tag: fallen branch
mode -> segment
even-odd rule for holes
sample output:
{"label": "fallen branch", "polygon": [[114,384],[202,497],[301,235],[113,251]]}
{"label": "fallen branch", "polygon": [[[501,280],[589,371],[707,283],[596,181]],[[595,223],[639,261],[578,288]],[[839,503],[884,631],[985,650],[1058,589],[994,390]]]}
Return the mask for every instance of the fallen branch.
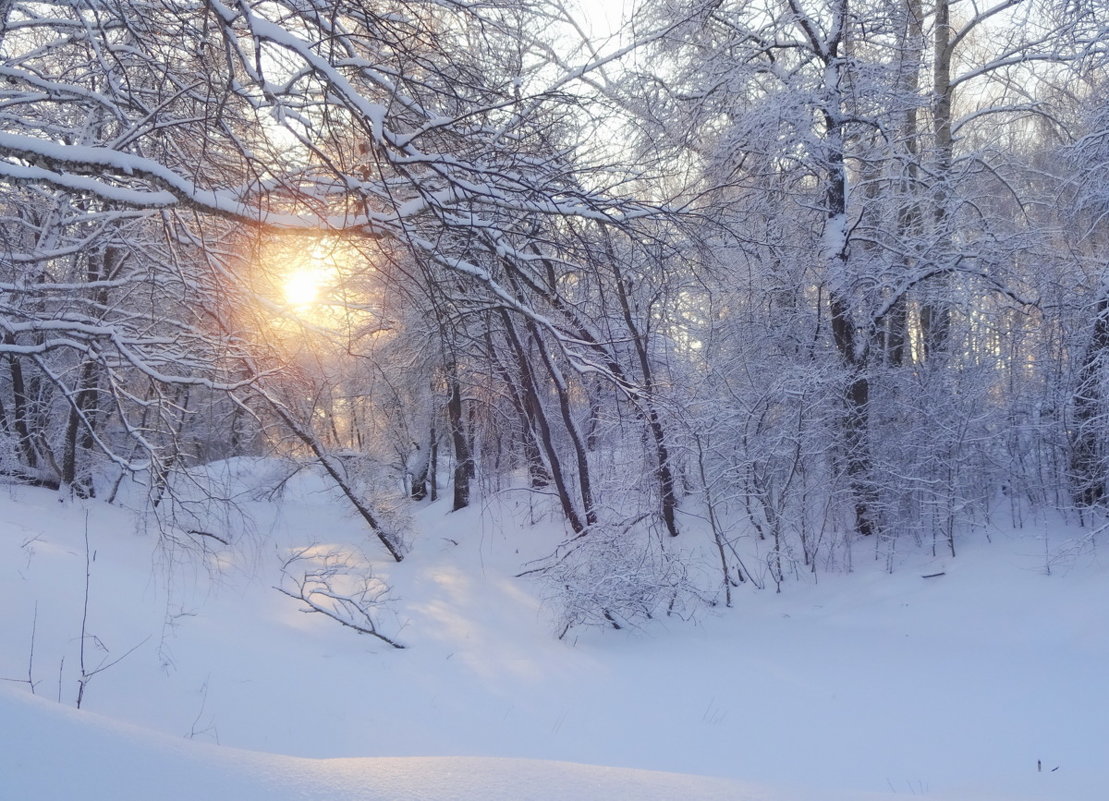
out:
{"label": "fallen branch", "polygon": [[[332,551],[322,555],[320,566],[297,577],[288,571],[293,563],[310,558],[309,547],[296,552],[283,564],[282,573],[292,581],[294,591],[278,585],[274,589],[304,604],[306,608],[299,610],[305,613],[319,613],[359,633],[375,637],[397,649],[405,649],[405,645],[378,631],[372,614],[375,607],[380,607],[389,589],[366,570],[356,571],[343,554]],[[350,591],[339,590],[334,586],[345,579],[356,582]]]}
{"label": "fallen branch", "polygon": [[225,545],[229,545],[229,541],[221,536],[205,531],[195,529],[191,529],[186,532],[191,535],[206,537],[214,539]]}
{"label": "fallen branch", "polygon": [[[274,586],[278,591],[291,598],[298,600],[307,605],[308,608],[300,610],[305,613],[320,613],[343,625],[360,633],[375,637],[387,643],[394,648],[403,650],[406,646],[377,631],[371,627],[365,627],[343,618],[333,610],[324,607],[312,601],[310,595],[317,594],[326,594],[318,591],[310,594],[294,593],[278,586]],[[334,596],[326,596],[335,600]]]}

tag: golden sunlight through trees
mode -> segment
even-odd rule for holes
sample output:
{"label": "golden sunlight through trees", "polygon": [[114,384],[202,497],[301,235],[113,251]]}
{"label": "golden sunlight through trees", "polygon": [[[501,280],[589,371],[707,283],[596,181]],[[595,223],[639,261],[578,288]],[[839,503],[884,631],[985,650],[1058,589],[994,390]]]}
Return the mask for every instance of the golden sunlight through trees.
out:
{"label": "golden sunlight through trees", "polygon": [[377,244],[371,247],[358,239],[327,235],[308,236],[302,234],[266,237],[253,243],[252,270],[256,313],[258,317],[258,336],[288,352],[311,351],[321,354],[335,350],[328,358],[337,358],[366,337],[373,337],[389,328],[382,306],[385,301],[383,277],[375,264],[382,257]]}
{"label": "golden sunlight through trees", "polygon": [[325,267],[317,266],[294,268],[283,277],[283,292],[285,304],[300,314],[308,312],[321,300],[321,292],[333,278]]}
{"label": "golden sunlight through trees", "polygon": [[362,266],[348,244],[331,237],[282,236],[260,242],[256,257],[259,297],[269,308],[270,327],[280,328],[307,325],[314,330],[333,330],[344,325],[353,293],[357,295],[362,280],[358,274]]}

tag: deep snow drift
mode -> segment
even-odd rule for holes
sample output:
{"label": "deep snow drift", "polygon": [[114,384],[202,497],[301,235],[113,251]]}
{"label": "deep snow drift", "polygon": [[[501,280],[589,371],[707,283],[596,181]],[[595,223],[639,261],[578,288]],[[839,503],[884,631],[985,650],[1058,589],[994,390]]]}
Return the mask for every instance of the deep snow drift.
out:
{"label": "deep snow drift", "polygon": [[[860,549],[851,575],[821,574],[818,583],[791,582],[780,595],[741,587],[732,610],[703,610],[693,620],[659,619],[636,631],[574,629],[563,642],[554,637],[554,603],[538,581],[513,576],[559,541],[554,524],[524,525],[528,501],[518,493],[454,515],[438,504],[420,509],[411,523],[412,552],[399,566],[383,560],[357,519],[322,481],[302,474],[271,493],[274,463],[237,459],[228,485],[255,522],[245,527],[235,515],[208,523],[233,543],[193,536],[207,560],[169,545],[131,512],[97,502],[60,502],[56,492],[6,487],[0,495],[0,715],[6,742],[0,750],[0,797],[127,800],[131,798],[558,799],[814,799],[921,796],[950,799],[1102,799],[1109,784],[1109,575],[1095,547],[1070,548],[1083,532],[1045,524],[964,543],[958,560],[906,552],[891,576]],[[310,548],[289,570],[327,563],[384,578],[391,587],[376,621],[404,650],[344,628],[274,590],[291,551]],[[89,569],[85,659],[86,686],[82,714],[46,702],[74,705],[78,689],[87,554]]]}
{"label": "deep snow drift", "polygon": [[754,801],[768,797],[767,792],[732,781],[662,773],[539,761],[446,757],[312,760],[236,750],[174,739],[41,702],[0,689],[0,710],[5,730],[15,734],[0,757],[0,789],[8,799],[110,799],[114,801],[194,801],[198,799],[233,799],[237,801],[329,800],[364,801],[561,801],[580,799],[627,799],[631,801]]}

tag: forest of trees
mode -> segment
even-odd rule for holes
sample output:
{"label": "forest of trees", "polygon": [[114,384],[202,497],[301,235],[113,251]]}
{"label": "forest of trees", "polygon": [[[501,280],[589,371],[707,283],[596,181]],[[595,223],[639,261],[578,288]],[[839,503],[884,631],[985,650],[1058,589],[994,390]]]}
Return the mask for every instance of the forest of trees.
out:
{"label": "forest of trees", "polygon": [[[634,620],[682,597],[728,604],[738,583],[778,585],[799,573],[846,567],[862,556],[889,560],[903,541],[955,554],[961,532],[1051,511],[1089,525],[1109,501],[1109,3],[1099,0],[641,0],[614,31],[556,0],[2,0],[0,21],[0,472],[9,480],[112,501],[122,479],[142,481],[152,508],[171,508],[179,473],[228,456],[277,455],[318,465],[337,483],[386,555],[401,561],[408,546],[395,509],[447,496],[455,510],[499,490],[531,491],[538,505],[565,520],[567,540],[544,570],[568,593],[569,623]],[[686,577],[691,558],[713,566],[714,593]]]}

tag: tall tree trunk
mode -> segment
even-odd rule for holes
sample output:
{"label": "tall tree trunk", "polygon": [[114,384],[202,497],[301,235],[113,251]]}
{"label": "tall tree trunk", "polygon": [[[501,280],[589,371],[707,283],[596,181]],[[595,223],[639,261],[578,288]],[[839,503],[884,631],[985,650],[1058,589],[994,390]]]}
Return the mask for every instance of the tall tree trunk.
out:
{"label": "tall tree trunk", "polygon": [[842,425],[845,465],[854,508],[855,527],[859,534],[868,536],[876,532],[874,488],[871,478],[872,460],[868,437],[870,388],[867,370],[869,343],[867,336],[859,336],[848,293],[850,288],[848,218],[847,214],[848,184],[845,162],[844,116],[842,95],[843,65],[839,50],[846,38],[849,21],[848,0],[837,0],[830,37],[825,41],[810,25],[803,25],[815,51],[822,54],[825,65],[825,89],[829,98],[823,110],[824,133],[823,142],[826,174],[824,195],[825,213],[823,237],[825,268],[829,286],[829,304],[833,341],[848,376],[843,397],[845,409]]}
{"label": "tall tree trunk", "polygon": [[[951,196],[950,183],[953,163],[953,138],[952,121],[954,89],[951,82],[953,42],[950,14],[950,0],[936,0],[933,48],[933,91],[932,124],[935,149],[933,220],[939,247],[937,252],[940,259],[952,259],[953,237],[950,228],[951,222],[947,206]],[[951,278],[946,273],[930,279],[922,289],[925,293],[920,308],[920,322],[922,357],[925,361],[932,360],[946,352],[949,344],[951,311],[946,291]]]}
{"label": "tall tree trunk", "polygon": [[456,511],[466,507],[470,501],[471,483],[475,474],[475,467],[464,418],[462,394],[456,364],[451,358],[446,366],[448,389],[447,412],[455,463],[453,474],[453,499],[452,510]]}
{"label": "tall tree trunk", "polygon": [[[91,497],[94,491],[92,480],[86,462],[95,445],[95,432],[100,404],[101,364],[95,352],[84,355],[74,398],[70,397],[70,408],[63,446],[61,481],[82,497]],[[97,308],[106,309],[109,303],[109,291],[100,283],[116,276],[124,262],[125,254],[118,246],[104,245],[88,254],[85,279],[92,287],[91,294]]]}
{"label": "tall tree trunk", "polygon": [[586,527],[570,494],[559,455],[555,447],[549,422],[543,409],[534,375],[521,339],[516,330],[515,324],[508,312],[502,309],[500,315],[505,327],[506,338],[516,357],[523,385],[523,395],[529,405],[529,417],[535,422],[539,441],[546,455],[549,471],[565,516],[575,534],[580,535],[586,532]]}
{"label": "tall tree trunk", "polygon": [[[17,355],[8,354],[9,372],[12,388],[13,423],[17,438],[20,456],[25,464],[33,471],[38,469],[40,461],[32,437],[29,416],[27,390],[21,359]],[[4,342],[8,345],[15,345],[14,335],[6,334]]]}
{"label": "tall tree trunk", "polygon": [[1071,454],[1070,465],[1073,497],[1076,504],[1083,507],[1097,506],[1104,501],[1109,478],[1103,442],[1106,428],[1104,375],[1105,369],[1109,364],[1109,296],[1103,296],[1098,302],[1095,323],[1078,374],[1078,378],[1073,397],[1073,425],[1071,431]]}
{"label": "tall tree trunk", "polygon": [[663,425],[655,403],[655,381],[648,348],[648,332],[641,332],[635,323],[628,296],[627,285],[620,269],[619,260],[611,253],[611,259],[617,291],[626,326],[634,345],[643,382],[643,391],[640,403],[654,449],[655,473],[659,491],[660,513],[669,536],[678,536],[679,532],[676,517],[678,503],[675,480],[668,446]]}
{"label": "tall tree trunk", "polygon": [[[492,326],[488,324],[485,328],[485,338],[487,355],[494,370],[508,390],[510,400],[517,419],[518,433],[529,475],[529,486],[533,489],[540,489],[550,485],[551,477],[543,461],[535,433],[535,424],[518,378],[514,378],[498,356],[492,340]],[[520,365],[518,372],[521,376],[525,365]]]}
{"label": "tall tree trunk", "polygon": [[574,453],[578,476],[578,486],[587,526],[593,526],[598,522],[592,490],[591,473],[584,441],[573,415],[568,388],[563,374],[544,346],[538,327],[533,320],[528,319],[527,326],[531,337],[551,379],[556,395],[563,424],[571,443]]}
{"label": "tall tree trunk", "polygon": [[91,476],[81,469],[79,453],[89,454],[94,445],[93,427],[95,423],[95,411],[98,405],[100,365],[93,357],[87,357],[80,370],[79,387],[75,398],[71,399],[63,447],[61,481],[80,497],[90,497],[94,494]]}
{"label": "tall tree trunk", "polygon": [[433,502],[438,501],[438,462],[439,436],[434,422],[432,422],[429,437],[429,449],[428,468],[429,472],[428,481],[429,500]]}
{"label": "tall tree trunk", "polygon": [[844,461],[854,508],[855,527],[859,534],[869,536],[876,532],[874,508],[876,500],[872,479],[872,458],[869,443],[869,381],[866,371],[866,357],[856,349],[856,338],[850,312],[842,296],[837,293],[830,293],[829,300],[833,338],[842,361],[849,372],[843,398],[845,410],[842,422]]}
{"label": "tall tree trunk", "polygon": [[429,491],[430,452],[418,446],[418,460],[414,469],[409,472],[409,497],[415,501],[421,501],[428,497]]}
{"label": "tall tree trunk", "polygon": [[[896,183],[898,187],[896,227],[898,242],[906,243],[919,231],[922,218],[920,192],[920,145],[919,110],[916,104],[920,88],[920,75],[923,64],[923,10],[921,0],[905,0],[903,8],[904,17],[901,24],[897,84],[897,95],[906,106],[901,121],[900,139],[904,144],[902,179]],[[908,328],[909,322],[907,293],[900,291],[879,323],[882,340],[882,353],[885,364],[892,367],[901,367],[910,357]],[[913,256],[906,251],[896,272],[899,276],[907,276],[916,265]]]}

